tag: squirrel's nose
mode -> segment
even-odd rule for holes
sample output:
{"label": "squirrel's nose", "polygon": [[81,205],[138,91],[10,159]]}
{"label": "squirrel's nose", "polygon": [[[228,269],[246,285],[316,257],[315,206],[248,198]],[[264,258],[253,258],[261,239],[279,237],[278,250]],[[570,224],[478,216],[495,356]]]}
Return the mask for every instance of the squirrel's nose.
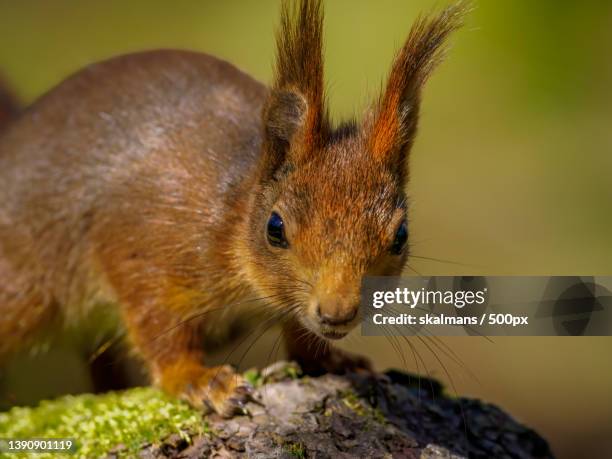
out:
{"label": "squirrel's nose", "polygon": [[357,313],[357,308],[349,308],[345,310],[335,311],[332,313],[322,310],[320,304],[317,308],[317,313],[320,321],[324,324],[337,326],[346,324],[354,319]]}

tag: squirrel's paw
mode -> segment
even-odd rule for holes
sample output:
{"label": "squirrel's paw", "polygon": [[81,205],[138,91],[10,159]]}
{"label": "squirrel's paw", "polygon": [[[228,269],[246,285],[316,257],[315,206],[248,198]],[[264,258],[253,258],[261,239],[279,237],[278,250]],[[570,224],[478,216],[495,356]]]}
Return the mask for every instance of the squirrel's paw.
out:
{"label": "squirrel's paw", "polygon": [[202,368],[202,372],[193,382],[189,383],[181,396],[193,406],[208,412],[213,411],[224,417],[248,414],[246,404],[253,399],[253,388],[241,375],[236,373],[229,364],[216,367]]}

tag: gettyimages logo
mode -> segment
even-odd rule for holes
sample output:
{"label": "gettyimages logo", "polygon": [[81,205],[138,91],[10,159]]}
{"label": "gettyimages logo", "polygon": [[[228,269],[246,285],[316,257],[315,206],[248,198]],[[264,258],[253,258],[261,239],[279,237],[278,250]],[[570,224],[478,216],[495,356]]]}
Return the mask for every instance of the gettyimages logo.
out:
{"label": "gettyimages logo", "polygon": [[612,334],[612,277],[487,277],[477,276],[435,277],[408,276],[404,277],[369,277],[364,280],[362,291],[362,334],[367,335],[381,335],[385,334],[410,335],[425,333],[441,336],[465,335],[484,336],[577,336],[581,335],[598,336],[608,336]]}

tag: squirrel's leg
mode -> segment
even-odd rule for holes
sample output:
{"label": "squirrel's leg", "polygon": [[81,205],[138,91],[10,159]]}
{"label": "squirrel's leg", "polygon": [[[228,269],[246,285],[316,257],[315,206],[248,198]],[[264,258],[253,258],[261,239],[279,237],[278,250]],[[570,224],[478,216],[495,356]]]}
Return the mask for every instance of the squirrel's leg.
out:
{"label": "squirrel's leg", "polygon": [[311,375],[319,375],[325,373],[340,374],[353,371],[363,370],[371,372],[372,368],[370,361],[365,357],[344,351],[332,345],[330,341],[325,340],[308,330],[293,318],[284,325],[283,332],[287,350],[288,358],[297,362],[305,373]]}
{"label": "squirrel's leg", "polygon": [[145,308],[125,308],[125,313],[129,336],[148,366],[154,383],[168,393],[182,398],[195,407],[207,411],[211,409],[225,417],[244,412],[244,405],[251,395],[251,388],[241,375],[236,374],[230,365],[211,367],[205,367],[204,362],[203,339],[200,324],[193,321],[182,323],[180,317],[167,308],[149,306]]}

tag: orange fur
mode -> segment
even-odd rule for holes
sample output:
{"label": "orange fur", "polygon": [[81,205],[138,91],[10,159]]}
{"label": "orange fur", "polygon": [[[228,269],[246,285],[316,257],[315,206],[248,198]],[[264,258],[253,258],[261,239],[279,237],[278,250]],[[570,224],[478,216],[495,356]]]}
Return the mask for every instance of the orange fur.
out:
{"label": "orange fur", "polygon": [[401,150],[412,141],[417,125],[421,89],[435,67],[442,59],[444,52],[444,45],[449,35],[460,27],[467,7],[465,2],[460,2],[449,7],[437,16],[419,18],[413,26],[404,45],[395,58],[388,79],[388,83],[379,103],[371,134],[370,147],[375,156],[382,159],[404,154]]}

